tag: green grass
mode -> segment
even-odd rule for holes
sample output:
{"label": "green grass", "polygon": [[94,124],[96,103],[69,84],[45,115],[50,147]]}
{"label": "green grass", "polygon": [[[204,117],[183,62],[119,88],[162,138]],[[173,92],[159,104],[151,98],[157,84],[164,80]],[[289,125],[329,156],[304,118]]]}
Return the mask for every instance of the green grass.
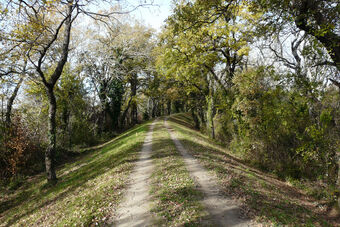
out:
{"label": "green grass", "polygon": [[252,167],[215,142],[199,132],[193,129],[192,120],[188,114],[178,114],[170,116],[169,125],[176,130],[177,136],[185,148],[195,157],[200,161],[202,165],[217,175],[220,184],[226,195],[230,196],[235,199],[239,199],[243,204],[242,208],[244,213],[258,221],[269,225],[280,226],[284,225],[293,226],[330,226],[336,224],[337,220],[326,220],[323,210],[318,205],[320,201],[315,200],[298,188],[291,185],[278,179],[272,174],[264,173]]}
{"label": "green grass", "polygon": [[198,226],[202,219],[206,214],[203,210],[202,206],[199,202],[202,198],[202,193],[197,190],[194,182],[190,177],[182,158],[171,139],[169,134],[164,125],[163,119],[156,123],[153,135],[153,143],[152,147],[153,153],[152,158],[154,159],[155,169],[152,178],[153,183],[151,192],[155,200],[154,206],[152,210],[159,218],[159,223],[156,225],[167,226]]}
{"label": "green grass", "polygon": [[[150,123],[146,123],[130,130],[102,146],[98,146],[92,151],[86,150],[73,162],[68,163],[58,169],[57,174],[59,178],[58,184],[53,187],[46,186],[45,174],[41,174],[26,179],[20,184],[5,188],[0,188],[0,226],[83,226],[104,225],[112,216],[122,197],[122,193],[126,186],[128,177],[141,149]],[[208,169],[217,175],[220,184],[226,195],[239,200],[243,203],[242,208],[247,215],[267,224],[273,226],[338,226],[337,220],[327,219],[323,214],[321,202],[310,196],[299,182],[284,182],[279,180],[273,175],[262,172],[250,166],[216,143],[192,128],[190,116],[183,114],[171,116],[169,124],[176,132],[178,138],[188,151],[195,157]],[[167,226],[197,226],[203,224],[207,215],[199,202],[202,198],[202,194],[198,191],[194,182],[190,177],[183,161],[164,126],[163,121],[159,121],[155,127],[153,135],[153,155],[155,170],[152,176],[153,182],[151,192],[155,201],[152,211],[159,217],[158,225]]]}
{"label": "green grass", "polygon": [[119,136],[101,148],[92,151],[88,151],[74,162],[66,164],[58,169],[57,174],[59,178],[58,184],[53,187],[46,186],[46,182],[44,174],[37,175],[26,180],[23,185],[14,191],[6,189],[0,189],[0,226],[6,226],[10,225],[19,226],[86,226],[105,223],[113,214],[115,208],[119,202],[129,174],[133,166],[139,152],[143,144],[146,133],[149,127],[149,123],[145,123],[130,130]]}

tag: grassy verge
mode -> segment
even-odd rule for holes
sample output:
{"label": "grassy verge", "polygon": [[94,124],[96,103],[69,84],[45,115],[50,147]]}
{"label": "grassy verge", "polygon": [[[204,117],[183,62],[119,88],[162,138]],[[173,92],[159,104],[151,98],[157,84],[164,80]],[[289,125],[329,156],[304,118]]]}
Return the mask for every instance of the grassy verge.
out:
{"label": "grassy verge", "polygon": [[279,180],[273,175],[262,172],[248,165],[210,139],[199,132],[192,129],[192,121],[188,114],[178,114],[171,117],[169,123],[176,131],[178,138],[188,151],[194,156],[208,169],[217,176],[224,191],[227,195],[240,200],[243,205],[243,209],[244,213],[258,221],[271,225],[306,226],[338,226],[337,220],[328,219],[324,214],[324,207],[320,205],[320,201],[315,200],[306,193],[288,183]]}
{"label": "grassy verge", "polygon": [[151,192],[154,197],[155,201],[152,211],[154,213],[159,217],[159,223],[156,225],[169,226],[197,226],[206,214],[199,202],[203,195],[197,190],[195,184],[189,175],[182,158],[171,139],[169,134],[164,125],[163,119],[155,124],[153,136],[153,143],[152,147],[153,153],[152,158],[154,159],[155,169],[152,178],[153,183]]}
{"label": "grassy verge", "polygon": [[85,154],[75,162],[63,165],[57,172],[59,179],[58,184],[54,187],[46,187],[46,180],[43,174],[27,179],[21,187],[14,191],[3,189],[0,190],[0,226],[87,226],[105,223],[111,216],[121,197],[122,192],[126,184],[127,177],[132,169],[138,153],[143,144],[146,133],[149,127],[149,123],[145,123],[132,129],[119,136],[101,148]]}

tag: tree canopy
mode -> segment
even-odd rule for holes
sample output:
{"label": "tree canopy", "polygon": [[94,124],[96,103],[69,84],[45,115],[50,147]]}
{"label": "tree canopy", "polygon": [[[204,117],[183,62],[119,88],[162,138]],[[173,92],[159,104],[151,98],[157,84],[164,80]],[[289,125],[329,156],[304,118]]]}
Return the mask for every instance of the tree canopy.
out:
{"label": "tree canopy", "polygon": [[152,1],[137,1],[132,6],[125,1],[58,0],[54,1],[6,0],[0,2],[0,87],[1,107],[0,166],[5,166],[0,173],[6,179],[22,173],[33,163],[37,163],[36,172],[46,170],[48,183],[57,184],[56,164],[61,164],[73,150],[98,144],[143,121],[178,112],[189,112],[196,128],[222,144],[248,163],[283,178],[305,179],[324,182],[331,191],[330,203],[335,204],[339,197],[340,96],[340,6],[337,0],[297,0],[293,1],[265,0],[216,0],[174,1],[172,12],[159,32],[128,15],[138,7],[152,6]]}

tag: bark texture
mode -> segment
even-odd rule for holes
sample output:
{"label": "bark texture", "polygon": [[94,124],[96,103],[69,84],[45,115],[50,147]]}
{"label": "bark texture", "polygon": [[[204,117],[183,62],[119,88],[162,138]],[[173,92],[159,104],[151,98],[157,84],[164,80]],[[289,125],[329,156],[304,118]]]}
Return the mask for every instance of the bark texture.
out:
{"label": "bark texture", "polygon": [[56,100],[52,86],[51,88],[47,88],[47,92],[49,103],[48,125],[48,145],[47,149],[45,153],[45,163],[47,178],[48,182],[49,182],[53,183],[57,181],[57,179],[55,171],[55,163],[56,141],[56,113],[57,105]]}

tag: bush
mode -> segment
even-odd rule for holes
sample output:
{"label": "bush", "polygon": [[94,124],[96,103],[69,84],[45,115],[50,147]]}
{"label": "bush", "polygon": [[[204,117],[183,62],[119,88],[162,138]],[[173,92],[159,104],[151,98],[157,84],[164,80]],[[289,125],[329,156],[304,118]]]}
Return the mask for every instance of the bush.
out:
{"label": "bush", "polygon": [[43,165],[44,155],[43,148],[39,146],[39,144],[34,142],[34,139],[30,136],[30,132],[28,128],[23,124],[19,117],[14,119],[10,128],[6,130],[6,135],[3,139],[3,145],[0,158],[0,163],[5,167],[1,169],[1,176],[6,178],[10,178],[16,175],[21,174],[31,174],[38,171],[42,171]]}
{"label": "bush", "polygon": [[296,178],[305,177],[312,179],[330,174],[330,170],[335,171],[334,169],[337,164],[335,160],[336,155],[336,143],[337,139],[334,139],[334,125],[333,121],[335,112],[328,109],[318,103],[319,110],[310,103],[315,104],[315,100],[312,101],[307,97],[292,89],[285,90],[273,79],[277,76],[260,68],[259,69],[246,71],[235,76],[233,80],[235,99],[232,108],[234,123],[233,139],[231,143],[232,149],[242,153],[245,159],[262,168],[274,172],[279,176],[283,178],[289,176]]}

